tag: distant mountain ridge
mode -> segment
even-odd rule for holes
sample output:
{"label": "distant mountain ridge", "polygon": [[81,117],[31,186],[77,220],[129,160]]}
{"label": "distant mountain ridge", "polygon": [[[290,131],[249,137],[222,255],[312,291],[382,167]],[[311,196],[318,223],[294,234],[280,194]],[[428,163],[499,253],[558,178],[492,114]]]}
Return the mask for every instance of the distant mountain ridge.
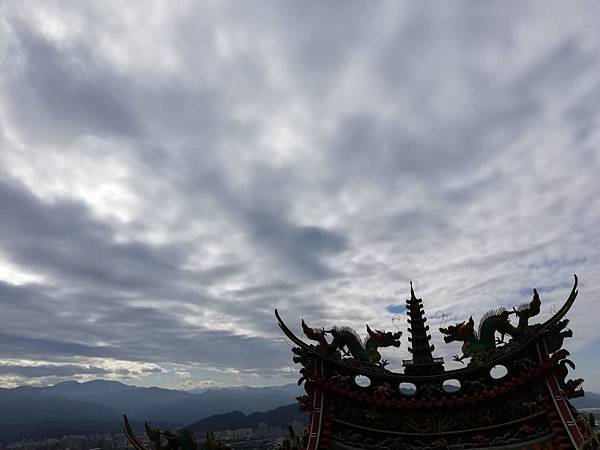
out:
{"label": "distant mountain ridge", "polygon": [[583,397],[577,398],[570,400],[574,407],[579,409],[580,408],[600,408],[600,394],[595,393],[593,392],[585,391],[585,396]]}
{"label": "distant mountain ridge", "polygon": [[303,389],[294,384],[284,386],[234,389],[236,388],[208,390],[200,394],[190,394],[191,398],[162,403],[155,408],[146,411],[145,417],[149,420],[164,420],[168,418],[173,421],[179,422],[185,425],[201,418],[216,414],[226,413],[237,410],[247,414],[258,411],[263,412],[293,402],[297,396],[303,394]]}
{"label": "distant mountain ridge", "polygon": [[257,412],[264,412],[292,402],[302,391],[296,384],[262,388],[241,388],[213,389],[197,394],[188,392],[154,387],[148,388],[131,386],[114,381],[96,380],[84,383],[69,381],[46,387],[23,386],[11,389],[0,388],[0,441],[7,439],[5,431],[11,428],[20,428],[26,435],[25,430],[41,429],[39,424],[46,423],[53,430],[61,429],[63,423],[72,423],[75,429],[83,427],[76,422],[121,423],[122,414],[126,414],[133,420],[149,420],[155,422],[169,422],[175,427],[186,425],[212,415],[227,413],[238,410],[246,414]]}
{"label": "distant mountain ridge", "polygon": [[307,424],[309,413],[300,411],[298,403],[288,404],[266,412],[255,412],[247,415],[239,411],[235,411],[224,414],[214,415],[196,422],[185,427],[185,429],[192,431],[197,435],[201,435],[206,432],[211,432],[230,429],[251,428],[257,428],[260,423],[266,423],[271,426],[278,426],[285,429],[291,423],[297,421]]}
{"label": "distant mountain ridge", "polygon": [[167,402],[185,401],[194,397],[194,395],[183,391],[152,387],[147,388],[128,385],[114,381],[95,380],[84,383],[80,383],[72,381],[60,383],[49,387],[37,388],[42,395],[49,396],[58,396],[70,400],[92,402],[108,407],[117,411],[119,415],[126,412],[137,418],[137,414],[142,413],[148,409],[154,408],[155,405]]}

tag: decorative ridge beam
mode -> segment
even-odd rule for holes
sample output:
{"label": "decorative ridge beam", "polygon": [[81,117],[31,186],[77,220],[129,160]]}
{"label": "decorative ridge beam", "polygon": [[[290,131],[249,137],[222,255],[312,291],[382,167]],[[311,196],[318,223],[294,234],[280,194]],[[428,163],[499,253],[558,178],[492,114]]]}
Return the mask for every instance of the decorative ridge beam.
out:
{"label": "decorative ridge beam", "polygon": [[133,431],[128,420],[127,415],[123,415],[124,422],[124,426],[123,430],[126,437],[132,446],[137,450],[147,450],[140,441]]}
{"label": "decorative ridge beam", "polygon": [[280,316],[277,309],[275,309],[275,315],[278,321],[278,325],[287,337],[291,339],[294,343],[303,348],[309,351],[314,351],[314,349],[308,344],[303,341],[294,334],[287,326]]}
{"label": "decorative ridge beam", "polygon": [[543,323],[541,329],[544,330],[548,328],[551,325],[558,322],[564,317],[571,307],[575,300],[578,294],[577,285],[578,287],[578,278],[576,274],[574,274],[574,285],[568,298],[559,311],[553,315],[550,319]]}

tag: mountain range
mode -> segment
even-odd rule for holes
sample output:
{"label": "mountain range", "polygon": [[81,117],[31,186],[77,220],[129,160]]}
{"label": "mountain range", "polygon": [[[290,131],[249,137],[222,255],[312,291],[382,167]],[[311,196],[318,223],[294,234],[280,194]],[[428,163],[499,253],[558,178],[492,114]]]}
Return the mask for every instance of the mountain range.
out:
{"label": "mountain range", "polygon": [[127,414],[131,420],[146,420],[156,423],[169,423],[171,428],[182,427],[212,415],[238,411],[244,414],[267,411],[294,402],[296,396],[301,394],[301,388],[295,384],[262,388],[251,387],[212,389],[196,394],[189,392],[152,387],[148,388],[131,386],[113,381],[96,380],[84,383],[69,381],[46,387],[23,386],[11,389],[0,389],[0,442],[36,435],[48,429],[48,437],[72,426],[74,431],[95,424],[92,428],[98,432],[109,432],[114,429],[120,430],[123,414]]}

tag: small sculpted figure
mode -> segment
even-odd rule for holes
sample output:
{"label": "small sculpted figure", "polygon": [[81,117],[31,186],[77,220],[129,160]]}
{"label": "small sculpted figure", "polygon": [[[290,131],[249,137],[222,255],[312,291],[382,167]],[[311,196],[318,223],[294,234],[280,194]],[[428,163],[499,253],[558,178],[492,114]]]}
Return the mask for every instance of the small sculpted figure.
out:
{"label": "small sculpted figure", "polygon": [[540,310],[541,301],[538,292],[534,287],[533,291],[534,295],[532,301],[528,304],[524,304],[512,309],[514,310],[509,314],[514,314],[518,317],[518,321],[517,329],[524,331],[529,324],[529,319],[539,314]]}

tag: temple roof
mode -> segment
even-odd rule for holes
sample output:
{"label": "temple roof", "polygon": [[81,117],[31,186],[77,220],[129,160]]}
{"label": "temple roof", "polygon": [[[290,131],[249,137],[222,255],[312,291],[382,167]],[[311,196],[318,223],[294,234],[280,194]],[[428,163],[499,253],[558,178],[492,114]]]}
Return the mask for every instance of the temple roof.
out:
{"label": "temple roof", "polygon": [[294,334],[285,323],[276,308],[275,313],[279,326],[285,335],[296,345],[326,363],[337,366],[342,366],[355,373],[365,375],[392,382],[416,382],[429,379],[446,379],[466,377],[484,368],[489,369],[504,362],[514,359],[526,348],[537,341],[566,315],[577,297],[577,288],[578,280],[575,274],[574,284],[569,296],[563,305],[553,316],[543,323],[535,325],[535,331],[529,334],[509,351],[499,352],[497,356],[476,367],[468,367],[450,370],[445,370],[441,373],[435,374],[420,374],[402,373],[378,370],[374,367],[352,365],[343,359],[339,359],[320,351],[316,347],[305,342]]}

